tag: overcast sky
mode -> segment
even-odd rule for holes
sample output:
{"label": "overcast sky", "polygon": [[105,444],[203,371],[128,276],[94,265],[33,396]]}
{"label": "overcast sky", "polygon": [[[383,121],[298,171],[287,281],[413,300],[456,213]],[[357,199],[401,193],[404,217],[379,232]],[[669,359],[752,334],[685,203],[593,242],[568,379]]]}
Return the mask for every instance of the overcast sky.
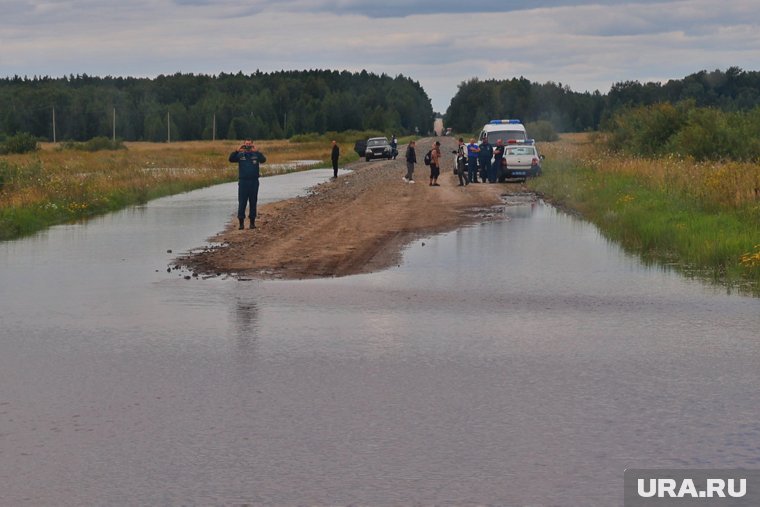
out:
{"label": "overcast sky", "polygon": [[0,76],[43,75],[56,77],[73,74],[153,77],[160,74],[272,71],[286,69],[331,69],[405,75],[420,82],[432,99],[434,110],[444,113],[460,82],[474,77],[504,79],[521,76],[536,82],[555,81],[579,91],[608,91],[613,83],[626,80],[653,81],[681,78],[693,72],[738,66],[746,70],[760,70],[760,8],[757,0],[711,0],[618,2],[601,0],[528,1],[484,0],[470,2],[439,0],[0,0]]}

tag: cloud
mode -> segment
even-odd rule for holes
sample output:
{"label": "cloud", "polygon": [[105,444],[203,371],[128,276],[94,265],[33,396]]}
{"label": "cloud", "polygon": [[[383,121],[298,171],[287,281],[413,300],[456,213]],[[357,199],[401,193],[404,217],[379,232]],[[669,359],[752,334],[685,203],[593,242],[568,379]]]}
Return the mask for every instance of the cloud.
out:
{"label": "cloud", "polygon": [[69,0],[6,0],[0,28],[0,71],[6,75],[63,75],[74,74],[152,76],[180,72],[204,73],[270,71],[285,69],[332,69],[406,75],[422,83],[438,111],[444,112],[459,83],[474,77],[504,79],[523,76],[534,82],[558,81],[578,91],[608,91],[613,83],[626,80],[667,80],[705,69],[726,68],[733,65],[755,70],[760,49],[760,12],[750,0],[735,0],[717,6],[709,0],[634,3],[565,1],[498,2],[489,0],[474,3],[461,13],[461,3],[447,0],[418,2],[339,0],[230,1],[226,0]]}
{"label": "cloud", "polygon": [[[338,15],[357,15],[373,18],[401,18],[413,15],[444,14],[478,14],[485,13],[494,14],[537,9],[570,6],[578,6],[589,4],[588,0],[481,0],[464,5],[460,0],[333,0],[279,0],[275,3],[265,0],[234,1],[238,6],[251,12],[260,12],[266,10],[305,13],[332,13]],[[233,0],[172,0],[178,5],[205,5],[210,6],[224,4],[233,6]],[[597,0],[593,3],[602,6],[611,6],[620,3],[616,0]],[[663,0],[639,0],[638,4],[644,5],[657,3]]]}

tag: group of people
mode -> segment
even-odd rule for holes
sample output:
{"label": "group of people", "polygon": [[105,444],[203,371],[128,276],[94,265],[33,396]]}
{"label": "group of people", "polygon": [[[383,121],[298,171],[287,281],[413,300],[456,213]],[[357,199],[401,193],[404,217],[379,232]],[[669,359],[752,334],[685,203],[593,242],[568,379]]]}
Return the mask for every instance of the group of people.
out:
{"label": "group of people", "polygon": [[[504,147],[500,139],[495,146],[490,145],[487,138],[484,138],[479,146],[474,138],[466,146],[463,139],[459,138],[458,149],[452,153],[457,154],[457,172],[460,186],[465,186],[479,181],[492,183],[496,182],[504,153]],[[249,228],[255,229],[256,211],[260,172],[260,164],[266,162],[266,158],[255,146],[251,140],[246,140],[238,149],[230,154],[229,161],[238,164],[239,177],[238,186],[238,213],[239,229],[244,229],[246,206],[249,211]],[[438,182],[441,164],[441,142],[435,141],[430,150],[425,156],[425,164],[430,166],[430,177],[429,186],[440,186]],[[417,163],[416,143],[413,139],[408,145],[405,155],[407,170],[403,180],[408,183],[414,183],[414,170]],[[340,149],[337,142],[333,139],[331,154],[333,178],[337,178]],[[394,134],[393,139],[394,159],[397,140]]]}
{"label": "group of people", "polygon": [[[440,175],[441,153],[441,142],[437,141],[433,143],[430,151],[425,156],[425,164],[430,166],[430,179],[429,186],[440,186],[437,181]],[[417,163],[416,150],[416,142],[413,140],[408,144],[405,156],[407,167],[407,172],[403,179],[405,182],[414,183],[413,177],[415,165]]]}
{"label": "group of people", "polygon": [[[471,139],[469,144],[465,145],[463,138],[459,138],[458,148],[456,152],[457,156],[457,173],[459,177],[460,185],[466,185],[470,183],[477,183],[481,182],[496,183],[504,155],[504,145],[501,139],[498,140],[496,146],[490,144],[487,137],[484,137],[480,145],[477,144],[475,138]],[[477,179],[480,175],[480,181]]]}

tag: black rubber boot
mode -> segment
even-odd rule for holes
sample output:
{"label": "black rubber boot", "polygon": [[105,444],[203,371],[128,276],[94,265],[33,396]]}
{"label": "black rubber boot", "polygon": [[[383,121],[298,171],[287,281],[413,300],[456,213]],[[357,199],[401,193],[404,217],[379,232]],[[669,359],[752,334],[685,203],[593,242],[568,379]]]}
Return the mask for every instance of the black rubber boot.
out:
{"label": "black rubber boot", "polygon": [[239,219],[239,230],[243,230],[244,228],[244,219]]}

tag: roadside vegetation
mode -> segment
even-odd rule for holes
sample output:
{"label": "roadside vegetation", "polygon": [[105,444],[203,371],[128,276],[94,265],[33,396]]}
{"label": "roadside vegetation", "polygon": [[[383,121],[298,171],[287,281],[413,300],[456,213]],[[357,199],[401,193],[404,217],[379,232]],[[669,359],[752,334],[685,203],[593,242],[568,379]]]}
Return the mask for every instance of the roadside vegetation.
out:
{"label": "roadside vegetation", "polygon": [[28,133],[22,132],[0,140],[0,155],[11,154],[22,154],[38,150],[38,143],[35,137]]}
{"label": "roadside vegetation", "polygon": [[[697,108],[689,104],[676,107],[657,105],[626,111],[616,118],[610,132],[601,134],[565,134],[559,142],[541,145],[546,157],[544,176],[529,182],[530,186],[557,204],[575,210],[599,226],[602,233],[649,261],[672,265],[686,273],[703,277],[756,294],[760,294],[760,168],[750,148],[731,142],[735,149],[726,150],[726,144],[710,148],[716,142],[705,139],[727,139],[725,129],[732,129],[732,135],[741,135],[746,144],[752,145],[757,140],[745,137],[753,129],[758,113],[725,113]],[[716,137],[696,135],[703,129],[712,132]]]}
{"label": "roadside vegetation", "polygon": [[[202,141],[161,143],[117,141],[115,145],[108,138],[98,138],[83,143],[41,144],[29,135],[32,140],[31,148],[24,153],[13,153],[0,156],[0,240],[9,239],[36,232],[51,225],[73,221],[120,209],[130,205],[144,203],[151,199],[237,179],[237,166],[227,161],[229,153],[238,147],[238,141]],[[263,175],[295,171],[310,167],[328,167],[332,140],[337,139],[341,147],[341,165],[359,159],[353,148],[355,140],[365,138],[374,132],[353,131],[340,134],[329,133],[290,140],[256,141],[257,146],[267,157],[267,163],[262,166]],[[314,166],[299,165],[297,161],[322,161]]]}

